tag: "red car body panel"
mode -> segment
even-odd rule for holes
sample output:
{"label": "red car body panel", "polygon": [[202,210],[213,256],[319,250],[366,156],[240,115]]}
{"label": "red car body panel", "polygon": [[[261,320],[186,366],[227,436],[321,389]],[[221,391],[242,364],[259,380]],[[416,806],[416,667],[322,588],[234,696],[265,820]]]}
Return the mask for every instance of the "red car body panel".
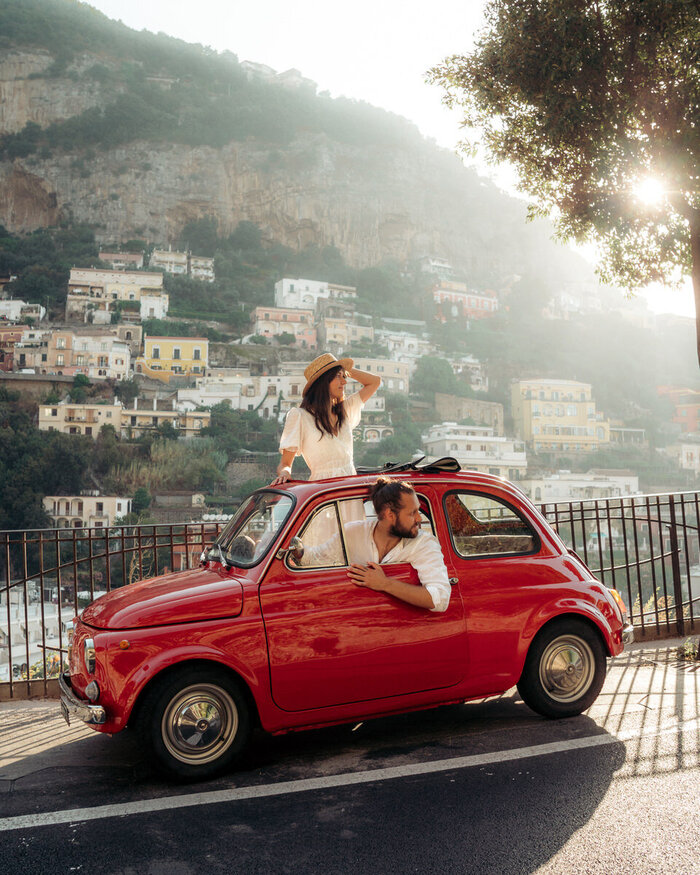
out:
{"label": "red car body panel", "polygon": [[[89,680],[96,679],[108,721],[95,729],[113,733],[123,728],[147,685],[169,668],[199,660],[227,667],[250,689],[263,729],[274,732],[346,722],[505,692],[519,680],[531,641],[546,622],[566,614],[584,617],[599,631],[609,655],[621,653],[623,620],[608,590],[574,557],[539,513],[517,488],[493,476],[465,473],[398,475],[412,482],[432,520],[453,584],[449,609],[444,613],[429,612],[351,583],[345,567],[318,569],[294,567],[277,555],[302,528],[310,513],[322,503],[354,496],[366,497],[375,477],[357,476],[313,483],[287,483],[297,502],[260,563],[249,568],[227,568],[211,560],[197,569],[131,584],[104,596],[87,608],[77,623],[70,665],[70,680],[75,694],[82,697]],[[460,556],[454,546],[445,513],[445,495],[456,492],[474,492],[504,503],[525,520],[533,532],[533,550],[523,555]],[[94,640],[97,664],[93,675],[87,673],[82,655],[84,639]],[[406,566],[385,566],[386,571],[418,585],[415,570]]]}

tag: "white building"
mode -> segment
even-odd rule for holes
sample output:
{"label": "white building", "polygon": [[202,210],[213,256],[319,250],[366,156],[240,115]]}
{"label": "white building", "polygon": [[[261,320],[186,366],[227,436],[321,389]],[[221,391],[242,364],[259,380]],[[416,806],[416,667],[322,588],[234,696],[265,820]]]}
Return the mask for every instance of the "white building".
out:
{"label": "white building", "polygon": [[189,259],[189,270],[190,276],[194,279],[210,282],[215,281],[214,259],[212,258],[190,254]]}
{"label": "white building", "polygon": [[[373,358],[357,357],[354,360],[354,366],[360,370],[379,375],[382,380],[382,389],[393,392],[400,392],[408,394],[410,387],[410,377],[412,369],[410,364],[403,361]],[[347,394],[359,390],[359,384],[352,382]]]}
{"label": "white building", "polygon": [[32,303],[28,303],[20,299],[9,299],[7,300],[0,300],[0,322],[4,320],[14,323],[22,322],[28,319],[32,319],[36,321],[40,321],[45,317],[46,313],[45,308],[38,304]]}
{"label": "white building", "polygon": [[324,281],[317,281],[299,278],[284,278],[275,284],[275,306],[281,308],[310,309],[315,311],[320,300],[333,299],[351,301],[356,299],[357,293],[354,287],[344,286]]}
{"label": "white building", "polygon": [[144,260],[143,252],[129,252],[99,251],[99,260],[105,263],[113,270],[143,270]]}
{"label": "white building", "polygon": [[154,249],[149,260],[149,267],[161,269],[169,273],[176,275],[186,275],[188,271],[188,254],[184,252]]}
{"label": "white building", "polygon": [[427,434],[422,436],[423,445],[428,456],[433,457],[450,456],[456,458],[462,467],[518,481],[525,475],[527,468],[527,459],[524,441],[497,435],[493,428],[484,426],[460,425],[455,422],[444,422],[430,428]]}
{"label": "white building", "polygon": [[633,495],[639,492],[639,483],[638,476],[628,470],[614,470],[592,469],[585,473],[577,473],[566,470],[561,470],[554,474],[548,474],[537,477],[527,477],[518,484],[534,503],[550,503],[613,498]]}
{"label": "white building", "polygon": [[44,508],[58,528],[80,528],[84,527],[107,528],[113,524],[116,517],[126,516],[131,510],[131,499],[126,497],[110,496],[105,496],[94,493],[92,494],[49,496],[44,497],[43,502]]}
{"label": "white building", "polygon": [[121,309],[121,319],[137,321],[144,318],[164,318],[168,311],[169,297],[163,287],[163,274],[152,272],[82,269],[73,268],[70,273],[66,303],[66,320],[90,321],[96,324],[109,324],[114,310]]}
{"label": "white building", "polygon": [[197,379],[194,388],[179,389],[177,393],[177,406],[179,410],[193,410],[199,407],[210,407],[223,402],[228,403],[233,410],[254,411],[263,419],[282,419],[290,407],[300,405],[302,398],[302,392],[306,381],[303,375],[303,370],[307,363],[290,363],[295,366],[294,372],[275,375],[263,375],[251,376],[248,370],[218,369],[204,377]]}
{"label": "white building", "polygon": [[488,377],[483,363],[471,355],[463,356],[449,359],[449,362],[455,375],[460,378],[467,381],[472,388],[478,391],[488,391]]}
{"label": "white building", "polygon": [[103,425],[109,425],[113,426],[117,434],[120,434],[123,407],[122,402],[115,398],[113,403],[88,403],[78,404],[68,401],[63,401],[52,404],[40,404],[38,426],[40,430],[97,437]]}
{"label": "white building", "polygon": [[680,468],[684,470],[691,471],[696,475],[700,474],[700,435],[694,439],[692,435],[687,435],[682,439],[672,445],[667,446],[662,452],[674,459]]}
{"label": "white building", "polygon": [[384,329],[376,329],[375,338],[377,342],[387,347],[392,359],[410,364],[413,372],[418,358],[427,355],[436,355],[436,348],[429,340],[418,335],[407,331],[395,331]]}

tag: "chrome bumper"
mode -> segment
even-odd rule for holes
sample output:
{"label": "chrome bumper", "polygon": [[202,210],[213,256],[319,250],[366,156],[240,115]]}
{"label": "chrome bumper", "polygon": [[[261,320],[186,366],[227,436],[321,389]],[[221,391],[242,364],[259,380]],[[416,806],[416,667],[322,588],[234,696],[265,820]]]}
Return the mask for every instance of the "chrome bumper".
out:
{"label": "chrome bumper", "polygon": [[634,628],[631,624],[624,627],[622,631],[622,641],[623,645],[627,645],[634,642]]}
{"label": "chrome bumper", "polygon": [[69,726],[71,716],[87,724],[100,725],[106,723],[106,714],[104,708],[99,705],[94,705],[78,698],[73,691],[70,682],[70,676],[66,673],[59,675],[61,711],[64,718]]}

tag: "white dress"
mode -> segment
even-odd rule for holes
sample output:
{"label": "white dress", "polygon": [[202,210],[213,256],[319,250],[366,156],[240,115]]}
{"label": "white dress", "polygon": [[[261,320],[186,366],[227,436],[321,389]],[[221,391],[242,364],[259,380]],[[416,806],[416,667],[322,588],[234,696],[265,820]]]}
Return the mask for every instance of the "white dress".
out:
{"label": "white dress", "polygon": [[359,424],[364,403],[358,391],[345,399],[346,418],[337,436],[326,433],[321,434],[315,424],[313,415],[300,408],[291,408],[287,414],[280,444],[280,450],[294,450],[296,455],[301,455],[310,469],[310,479],[314,480],[356,474],[353,458],[353,439],[352,430]]}

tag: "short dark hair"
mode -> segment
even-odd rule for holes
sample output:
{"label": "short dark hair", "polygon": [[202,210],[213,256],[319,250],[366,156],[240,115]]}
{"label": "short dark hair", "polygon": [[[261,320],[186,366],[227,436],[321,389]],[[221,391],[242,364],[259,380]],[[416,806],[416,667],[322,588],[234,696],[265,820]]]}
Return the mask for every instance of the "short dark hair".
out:
{"label": "short dark hair", "polygon": [[383,509],[388,506],[393,512],[398,514],[401,510],[402,498],[403,494],[415,494],[415,490],[408,482],[396,480],[388,477],[383,476],[378,478],[371,490],[370,494],[376,514],[379,517]]}

